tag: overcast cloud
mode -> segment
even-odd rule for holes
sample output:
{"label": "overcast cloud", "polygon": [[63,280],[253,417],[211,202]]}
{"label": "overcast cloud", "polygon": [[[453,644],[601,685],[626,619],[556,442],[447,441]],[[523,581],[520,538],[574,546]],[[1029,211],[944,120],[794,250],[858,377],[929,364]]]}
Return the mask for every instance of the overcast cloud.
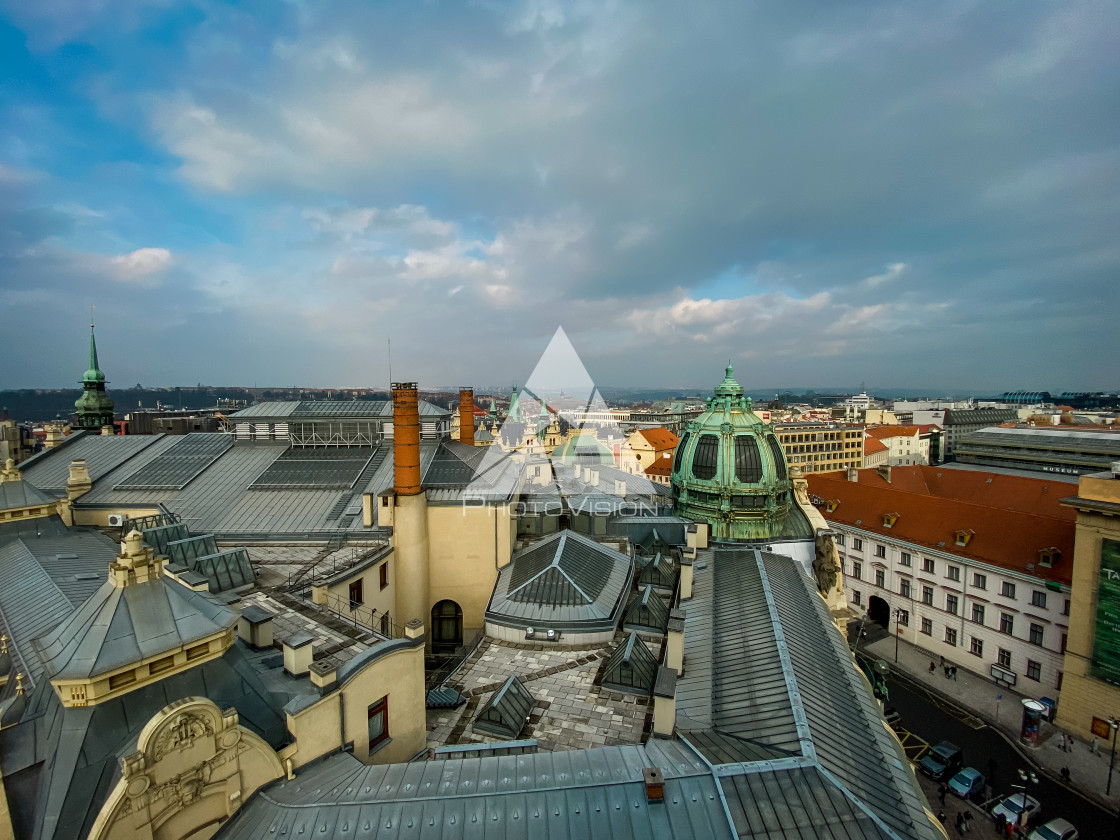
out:
{"label": "overcast cloud", "polygon": [[96,304],[102,364],[114,383],[381,386],[388,380],[387,341],[393,340],[393,374],[429,385],[523,382],[558,326],[563,326],[596,383],[710,388],[731,358],[745,386],[1097,390],[1120,390],[1120,106],[1120,6],[1112,2],[558,3],[214,2],[11,1],[0,18],[0,291],[7,354],[0,387],[63,387],[81,376],[89,305]]}

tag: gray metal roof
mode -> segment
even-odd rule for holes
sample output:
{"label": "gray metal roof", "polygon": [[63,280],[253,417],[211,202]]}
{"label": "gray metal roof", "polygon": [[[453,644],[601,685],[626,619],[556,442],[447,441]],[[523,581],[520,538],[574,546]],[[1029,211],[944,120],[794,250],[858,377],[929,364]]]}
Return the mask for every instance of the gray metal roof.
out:
{"label": "gray metal roof", "polygon": [[155,580],[119,587],[106,580],[94,595],[57,628],[40,640],[46,667],[52,678],[69,679],[89,678],[171,650],[228,629],[236,623],[238,614],[203,593],[193,591],[162,575]]}
{"label": "gray metal roof", "polygon": [[271,694],[258,674],[261,664],[252,662],[239,641],[224,656],[167,677],[138,690],[92,706],[63,708],[50,684],[45,680],[32,692],[21,721],[0,731],[0,759],[15,836],[35,840],[79,840],[88,836],[96,818],[120,776],[119,759],[136,751],[138,734],[151,718],[166,706],[185,697],[200,696],[213,700],[220,708],[237,708],[240,723],[264,738],[274,749],[283,746],[288,735],[280,709],[284,697]]}
{"label": "gray metal roof", "polygon": [[[363,766],[349,754],[337,754],[302,772],[293,781],[282,781],[260,792],[215,835],[223,840],[270,840],[280,836],[400,838],[528,837],[672,840],[676,838],[728,838],[732,835],[712,774],[686,746],[652,741],[646,745],[419,762],[410,764]],[[641,768],[658,766],[665,775],[664,802],[648,803]]]}
{"label": "gray metal roof", "polygon": [[629,589],[633,574],[633,563],[629,557],[574,532],[566,530],[542,540],[517,555],[501,570],[486,612],[486,620],[509,626],[530,626],[582,632],[611,629],[616,626],[625,593]]}
{"label": "gray metal roof", "polygon": [[41,452],[21,464],[20,468],[24,478],[40,489],[50,493],[64,494],[71,460],[84,459],[92,480],[96,481],[143,450],[158,443],[165,436],[105,436],[83,433],[78,433],[58,447]]}
{"label": "gray metal roof", "polygon": [[180,490],[218,459],[234,443],[229,435],[218,435],[210,433],[192,433],[178,438],[151,461],[118,481],[114,489],[127,490]]}
{"label": "gray metal roof", "polygon": [[344,448],[289,448],[274,461],[250,484],[250,488],[262,490],[311,488],[318,489],[334,489],[353,488],[361,475],[379,450],[388,447],[348,447]]}
{"label": "gray metal roof", "polygon": [[509,739],[517,738],[528,721],[529,713],[533,705],[533,697],[520,681],[516,675],[511,675],[480,709],[472,724],[474,730]]}
{"label": "gray metal roof", "polygon": [[627,607],[623,620],[623,629],[647,631],[654,633],[664,633],[669,617],[669,607],[663,598],[650,586],[642,586]]}
{"label": "gray metal roof", "polygon": [[72,614],[105,580],[109,562],[116,556],[118,545],[93,529],[67,530],[56,516],[40,520],[40,536],[13,540],[0,547],[0,612],[11,646],[15,668],[23,672],[33,686],[39,683],[44,666],[31,643],[47,633]]}
{"label": "gray metal roof", "polygon": [[56,498],[44,493],[27,481],[0,481],[0,511],[18,508],[40,505],[54,505]]}
{"label": "gray metal roof", "polygon": [[[251,406],[231,414],[230,419],[234,421],[277,419],[298,420],[308,420],[321,417],[333,420],[351,418],[380,418],[392,420],[393,408],[391,400],[342,400],[338,401],[270,401]],[[451,414],[449,410],[418,399],[419,415],[424,416],[443,416]]]}
{"label": "gray metal roof", "polygon": [[620,691],[648,695],[652,692],[658,668],[658,661],[635,632],[631,632],[613,651],[604,666],[601,683],[605,686]]}
{"label": "gray metal roof", "polygon": [[[710,552],[701,552],[696,564],[693,598],[681,604],[686,613],[685,653],[689,666],[678,683],[678,727],[714,765],[747,767],[768,757],[768,769],[800,773],[783,785],[770,772],[755,785],[748,774],[731,782],[741,803],[736,807],[728,781],[723,783],[736,825],[753,826],[743,837],[784,837],[780,830],[799,824],[815,827],[802,836],[938,838],[924,810],[924,801],[900,746],[883,724],[880,713],[813,583],[795,560],[742,545],[718,545]],[[786,808],[790,817],[773,823],[773,834],[767,833],[767,819],[756,825],[759,810],[780,813]],[[764,809],[757,798],[763,790],[768,798]],[[704,691],[710,692],[710,708],[704,703]]]}

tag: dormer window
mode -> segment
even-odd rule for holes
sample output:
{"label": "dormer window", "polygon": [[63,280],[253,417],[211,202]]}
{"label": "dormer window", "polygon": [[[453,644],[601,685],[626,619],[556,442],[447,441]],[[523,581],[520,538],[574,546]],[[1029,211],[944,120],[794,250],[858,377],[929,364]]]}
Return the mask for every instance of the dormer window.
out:
{"label": "dormer window", "polygon": [[833,500],[827,500],[825,504],[826,512],[831,513],[835,511],[840,503],[840,500],[831,499]]}
{"label": "dormer window", "polygon": [[887,513],[883,515],[883,526],[886,528],[892,528],[898,519],[899,515],[898,513]]}
{"label": "dormer window", "polygon": [[1061,553],[1059,549],[1055,547],[1048,547],[1040,550],[1039,555],[1039,565],[1049,568],[1059,562]]}
{"label": "dormer window", "polygon": [[962,547],[967,546],[967,545],[975,532],[970,529],[966,530],[959,530],[955,532],[955,545]]}

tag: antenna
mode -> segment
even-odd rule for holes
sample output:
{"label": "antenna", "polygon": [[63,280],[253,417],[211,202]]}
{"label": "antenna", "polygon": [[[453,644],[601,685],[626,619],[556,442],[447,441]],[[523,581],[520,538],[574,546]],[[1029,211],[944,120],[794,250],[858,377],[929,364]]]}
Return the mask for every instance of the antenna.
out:
{"label": "antenna", "polygon": [[392,390],[392,385],[391,360],[391,338],[387,339],[388,345],[388,367],[389,377],[390,393]]}

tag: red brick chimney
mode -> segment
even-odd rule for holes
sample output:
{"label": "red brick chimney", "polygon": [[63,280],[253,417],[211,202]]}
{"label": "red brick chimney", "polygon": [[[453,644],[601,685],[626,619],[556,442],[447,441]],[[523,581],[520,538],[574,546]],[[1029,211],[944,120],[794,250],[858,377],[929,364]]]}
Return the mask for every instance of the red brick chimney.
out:
{"label": "red brick chimney", "polygon": [[475,442],[474,411],[475,407],[472,388],[461,388],[459,394],[459,442],[473,446]]}
{"label": "red brick chimney", "polygon": [[420,425],[418,409],[417,383],[392,383],[393,401],[394,445],[394,488],[397,495],[417,495],[422,492],[420,464]]}

